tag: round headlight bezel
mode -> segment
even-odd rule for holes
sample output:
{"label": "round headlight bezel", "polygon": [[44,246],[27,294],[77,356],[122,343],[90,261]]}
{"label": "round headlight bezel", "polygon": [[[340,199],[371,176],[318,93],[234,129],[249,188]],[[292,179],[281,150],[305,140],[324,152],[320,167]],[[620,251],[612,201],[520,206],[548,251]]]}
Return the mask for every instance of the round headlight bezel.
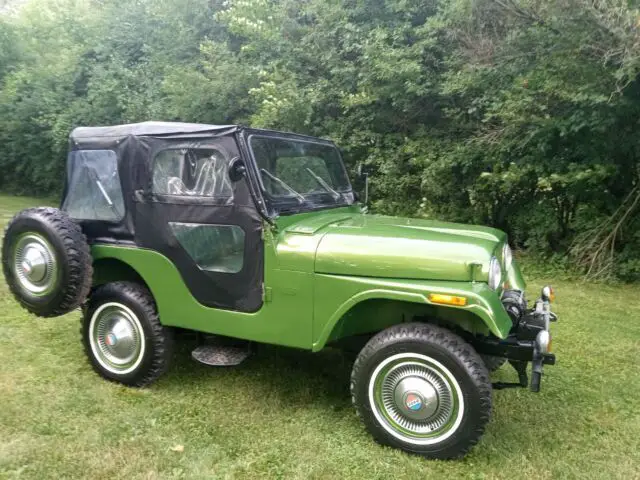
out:
{"label": "round headlight bezel", "polygon": [[500,286],[502,278],[502,269],[499,260],[494,255],[491,259],[489,266],[489,273],[488,284],[493,290],[497,290]]}
{"label": "round headlight bezel", "polygon": [[513,254],[511,249],[508,243],[505,243],[502,254],[503,260],[504,266],[505,264],[505,268],[509,268],[511,266],[513,259]]}

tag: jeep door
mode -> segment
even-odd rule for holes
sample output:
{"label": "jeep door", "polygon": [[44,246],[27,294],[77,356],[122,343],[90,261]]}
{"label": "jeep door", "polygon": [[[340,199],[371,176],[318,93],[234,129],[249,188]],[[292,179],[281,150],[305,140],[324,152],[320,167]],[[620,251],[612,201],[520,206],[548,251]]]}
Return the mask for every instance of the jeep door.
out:
{"label": "jeep door", "polygon": [[235,134],[210,135],[206,138],[147,138],[148,152],[141,188],[136,194],[135,241],[139,246],[155,250],[163,254],[173,262],[196,300],[206,306],[245,312],[256,312],[262,305],[263,279],[263,250],[261,217],[256,210],[245,178],[230,180],[229,166],[233,159],[240,155]]}

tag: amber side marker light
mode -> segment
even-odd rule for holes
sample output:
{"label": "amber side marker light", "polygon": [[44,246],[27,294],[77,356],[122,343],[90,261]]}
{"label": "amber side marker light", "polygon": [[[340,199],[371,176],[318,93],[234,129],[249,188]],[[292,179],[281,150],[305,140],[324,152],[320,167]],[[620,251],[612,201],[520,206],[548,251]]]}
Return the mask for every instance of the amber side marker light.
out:
{"label": "amber side marker light", "polygon": [[459,306],[465,306],[467,303],[467,297],[456,296],[444,294],[429,294],[429,299],[432,303]]}

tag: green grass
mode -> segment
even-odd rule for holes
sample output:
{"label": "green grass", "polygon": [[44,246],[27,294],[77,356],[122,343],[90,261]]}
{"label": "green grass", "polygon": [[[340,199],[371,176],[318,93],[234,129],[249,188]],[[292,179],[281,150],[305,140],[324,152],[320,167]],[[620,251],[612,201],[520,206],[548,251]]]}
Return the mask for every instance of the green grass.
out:
{"label": "green grass", "polygon": [[[351,406],[348,385],[351,364],[335,350],[314,354],[266,346],[239,367],[224,369],[207,368],[191,361],[189,344],[178,350],[171,371],[148,390],[128,389],[100,379],[88,366],[80,345],[78,312],[56,319],[37,319],[19,308],[0,281],[0,478],[247,478],[270,477],[305,478],[515,478],[522,476],[534,478],[640,478],[640,287],[599,285],[559,280],[556,309],[561,319],[553,328],[558,365],[546,368],[540,395],[519,389],[494,392],[494,414],[483,439],[464,460],[451,462],[429,461],[375,444],[362,427]],[[31,199],[0,197],[0,223],[4,226],[14,211],[40,202]],[[516,374],[504,366],[494,378],[513,381]],[[554,278],[536,278],[531,281],[530,297],[544,283]],[[178,445],[184,446],[182,453],[171,450]]]}

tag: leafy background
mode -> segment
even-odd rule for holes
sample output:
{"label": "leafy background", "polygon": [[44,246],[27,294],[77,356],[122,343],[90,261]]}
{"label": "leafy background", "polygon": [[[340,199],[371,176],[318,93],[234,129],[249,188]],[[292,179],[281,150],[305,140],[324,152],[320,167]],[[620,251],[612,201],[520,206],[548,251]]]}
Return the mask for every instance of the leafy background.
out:
{"label": "leafy background", "polygon": [[224,0],[48,0],[8,2],[0,1],[0,190],[21,194],[56,195],[62,190],[68,133],[74,126],[124,123],[154,119],[217,123],[241,123],[330,137],[340,145],[352,174],[360,162],[371,172],[371,208],[377,212],[490,224],[508,231],[513,245],[594,277],[640,280],[640,84],[640,15],[635,1],[619,0]]}

